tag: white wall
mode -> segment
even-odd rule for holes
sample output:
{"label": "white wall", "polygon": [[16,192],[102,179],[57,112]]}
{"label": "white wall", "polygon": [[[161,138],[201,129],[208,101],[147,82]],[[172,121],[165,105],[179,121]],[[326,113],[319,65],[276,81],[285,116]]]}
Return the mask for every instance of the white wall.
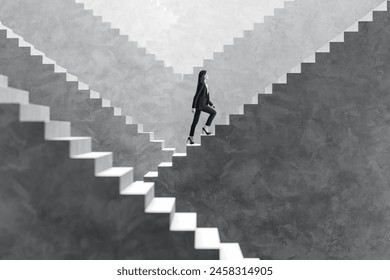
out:
{"label": "white wall", "polygon": [[252,29],[254,22],[262,22],[263,16],[272,14],[275,7],[282,7],[284,0],[130,0],[77,0],[77,2],[84,2],[87,8],[93,9],[97,15],[102,15],[105,21],[109,21],[119,28],[133,40],[145,47],[152,53],[156,54],[158,58],[164,60],[168,66],[173,66],[177,73],[192,73],[193,66],[202,66],[204,58],[212,58],[213,51],[222,51],[223,44],[233,44],[233,37],[242,36],[243,30]]}

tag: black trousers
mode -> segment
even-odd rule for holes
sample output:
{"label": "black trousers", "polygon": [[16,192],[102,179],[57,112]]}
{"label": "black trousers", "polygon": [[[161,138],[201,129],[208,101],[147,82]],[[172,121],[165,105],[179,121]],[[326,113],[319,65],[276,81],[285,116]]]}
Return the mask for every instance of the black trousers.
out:
{"label": "black trousers", "polygon": [[198,109],[196,109],[196,112],[195,112],[193,121],[191,126],[190,135],[191,137],[194,136],[195,129],[200,117],[201,111],[205,112],[210,114],[207,120],[206,125],[207,126],[211,126],[213,120],[216,115],[216,111],[212,108],[208,106],[203,106]]}

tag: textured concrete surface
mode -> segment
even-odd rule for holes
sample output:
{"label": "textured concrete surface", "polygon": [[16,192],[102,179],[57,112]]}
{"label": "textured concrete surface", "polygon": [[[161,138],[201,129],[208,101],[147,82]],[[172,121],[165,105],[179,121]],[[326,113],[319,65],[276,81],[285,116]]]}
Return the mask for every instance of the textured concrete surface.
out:
{"label": "textured concrete surface", "polygon": [[263,95],[259,97],[259,105],[245,105],[245,115],[230,116],[230,126],[216,126],[216,137],[202,137],[202,147],[188,147],[188,157],[174,158],[172,168],[160,168],[157,188],[161,194],[173,193],[178,199],[178,210],[197,210],[200,225],[217,224],[221,232],[221,241],[238,240],[247,255],[259,256],[263,259],[390,259],[390,214],[388,204],[389,198],[390,168],[389,115],[390,89],[389,12],[377,12],[374,23],[360,23],[360,33],[346,34],[346,43],[332,43],[330,54],[317,54],[317,64],[302,64],[303,75],[289,75],[287,85],[274,85],[274,95]]}
{"label": "textured concrete surface", "polygon": [[[184,150],[184,144],[189,132],[189,128],[192,120],[191,105],[196,85],[195,79],[191,78],[181,83],[162,67],[154,67],[155,60],[151,57],[146,58],[130,45],[125,43],[127,38],[117,36],[110,31],[88,12],[83,12],[80,6],[69,0],[32,0],[27,2],[19,0],[0,0],[0,17],[3,22],[52,58],[94,89],[102,93],[105,98],[112,100],[114,104],[133,116],[136,122],[145,124],[145,130],[155,131],[157,138],[166,140],[167,146],[176,148],[180,152]],[[377,5],[381,0],[332,0],[326,1],[312,0],[298,1],[288,9],[257,29],[226,53],[206,65],[210,75],[211,100],[217,105],[216,123],[225,123],[227,114],[236,112],[238,105],[249,102],[252,96],[294,66],[305,57],[319,48]],[[204,114],[199,124],[195,140],[199,140],[199,129],[205,121]]]}
{"label": "textured concrete surface", "polygon": [[253,29],[253,23],[263,21],[263,16],[273,14],[273,8],[283,6],[283,0],[152,0],[147,1],[143,0],[78,0],[108,21],[120,27],[123,32],[139,43],[175,69],[179,73],[192,73],[193,67],[202,65],[203,59],[212,57],[214,51],[222,51],[223,44],[233,44],[233,37],[243,36],[243,30]]}
{"label": "textured concrete surface", "polygon": [[98,151],[112,151],[114,155],[114,163],[118,166],[129,166],[134,167],[135,180],[139,180],[149,171],[156,170],[159,163],[170,159],[170,154],[161,150],[161,143],[153,143],[149,141],[149,135],[137,133],[137,125],[126,125],[124,117],[114,116],[113,108],[102,108],[101,99],[89,99],[89,91],[79,91],[76,83],[66,82],[64,74],[54,73],[53,65],[42,65],[42,57],[31,57],[28,48],[18,48],[16,39],[6,39],[5,32],[0,30],[0,74],[8,76],[10,86],[30,91],[30,100],[35,103],[52,107],[52,115],[55,119],[73,122],[72,131],[73,136],[91,136],[93,140],[93,148]]}
{"label": "textured concrete surface", "polygon": [[[331,0],[327,1],[317,0],[297,0],[286,9],[282,10],[274,17],[267,19],[265,24],[257,25],[253,32],[248,33],[242,40],[238,40],[234,46],[226,49],[224,53],[217,55],[215,59],[206,62],[204,68],[208,70],[210,78],[209,83],[218,112],[216,123],[225,123],[227,114],[238,113],[238,105],[249,103],[254,95],[263,91],[266,86],[277,81],[279,77],[288,72],[297,64],[313,53],[384,1],[381,0],[340,0]],[[194,83],[197,79],[196,75],[187,77]],[[196,68],[196,74],[202,68]]]}
{"label": "textured concrete surface", "polygon": [[77,160],[69,158],[69,141],[44,141],[44,123],[35,122],[19,123],[19,105],[0,105],[0,187],[0,259],[211,259],[218,259],[218,250],[194,250],[194,232],[169,232],[169,214],[144,214],[144,197],[119,196],[119,178],[95,178],[93,160]]}

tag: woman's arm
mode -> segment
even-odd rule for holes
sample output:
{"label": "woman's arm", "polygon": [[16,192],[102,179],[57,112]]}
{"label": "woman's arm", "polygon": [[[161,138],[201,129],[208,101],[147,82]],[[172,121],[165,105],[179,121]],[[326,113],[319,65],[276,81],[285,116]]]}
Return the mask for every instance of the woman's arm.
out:
{"label": "woman's arm", "polygon": [[202,84],[197,91],[194,97],[193,101],[192,108],[196,108],[196,105],[198,101],[200,95],[204,87],[204,84]]}

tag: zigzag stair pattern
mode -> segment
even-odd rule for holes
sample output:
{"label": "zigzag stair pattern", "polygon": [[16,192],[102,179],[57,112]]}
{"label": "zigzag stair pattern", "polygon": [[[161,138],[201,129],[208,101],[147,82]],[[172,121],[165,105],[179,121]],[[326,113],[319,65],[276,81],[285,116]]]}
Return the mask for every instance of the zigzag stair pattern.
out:
{"label": "zigzag stair pattern", "polygon": [[[129,39],[129,35],[125,34],[121,29],[112,22],[106,21],[103,16],[96,13],[96,11],[91,8],[86,7],[85,3],[81,0],[71,0],[78,6],[87,14],[93,16],[95,20],[99,22],[101,25],[106,26],[107,29],[110,29],[118,35],[122,37],[129,42],[128,43],[136,48],[138,48],[140,55],[149,56],[155,60],[159,64],[168,71],[171,72],[179,77],[183,76],[179,73],[175,73],[173,67],[166,64],[166,62],[162,59],[157,58],[156,54],[151,53],[146,47],[140,45],[137,41],[133,41]],[[159,6],[155,3],[157,8]]]}
{"label": "zigzag stair pattern", "polygon": [[[368,25],[375,20],[376,16],[380,16],[384,13],[388,13],[390,4],[390,1],[385,1],[363,17],[316,52],[308,57],[302,62],[292,68],[290,72],[279,78],[277,82],[270,85],[265,88],[263,93],[260,93],[254,96],[251,104],[246,104],[239,106],[239,114],[231,114],[227,116],[226,124],[215,124],[215,134],[210,136],[201,135],[201,144],[191,145],[187,144],[187,153],[173,154],[173,162],[169,164],[160,164],[157,172],[150,172],[144,177],[144,181],[159,183],[159,177],[163,176],[169,180],[170,172],[173,172],[172,167],[176,166],[179,170],[183,164],[183,160],[191,164],[191,157],[201,158],[202,153],[206,152],[201,147],[207,147],[207,151],[212,151],[214,146],[217,146],[217,138],[224,138],[226,131],[230,131],[234,128],[238,128],[242,127],[241,122],[248,122],[247,114],[251,115],[254,111],[258,111],[260,107],[259,101],[264,101],[264,104],[268,104],[266,100],[262,100],[263,97],[274,97],[270,102],[277,107],[271,107],[276,110],[283,110],[283,104],[286,104],[294,98],[285,94],[288,84],[299,79],[301,74],[310,71],[310,68],[324,60],[328,59],[328,55],[334,51],[335,52],[344,45],[346,41],[350,40],[362,30],[366,30]],[[159,195],[167,195],[167,193],[163,192]],[[165,180],[163,184],[169,184]],[[277,92],[277,94],[272,93]]]}
{"label": "zigzag stair pattern", "polygon": [[[164,140],[159,140],[154,138],[154,133],[152,132],[144,131],[143,125],[134,123],[131,116],[123,114],[121,109],[111,105],[110,100],[102,98],[100,93],[90,89],[90,88],[87,84],[80,81],[76,76],[69,73],[65,68],[58,65],[54,60],[49,58],[42,52],[38,50],[31,44],[27,42],[20,36],[14,33],[11,29],[0,23],[0,32],[5,32],[5,36],[7,40],[15,41],[17,46],[16,47],[24,50],[26,49],[32,57],[37,57],[42,65],[46,65],[52,68],[54,73],[60,75],[64,75],[66,84],[76,85],[76,91],[84,95],[88,95],[88,99],[98,108],[101,108],[108,111],[114,120],[129,126],[129,130],[123,130],[130,135],[127,136],[130,138],[134,135],[143,135],[147,138],[144,139],[160,149],[161,153],[161,160],[166,161],[170,161],[172,156],[176,149],[174,148],[165,147]],[[6,72],[5,68],[2,69],[4,75]],[[139,177],[146,173],[146,169],[143,174],[136,177]],[[158,155],[154,154],[155,158]],[[135,128],[136,131],[132,132]],[[97,139],[100,143],[101,140]]]}
{"label": "zigzag stair pattern", "polygon": [[71,137],[70,122],[54,121],[50,121],[50,111],[49,107],[38,105],[29,104],[29,94],[25,91],[8,88],[8,81],[6,77],[0,75],[0,103],[4,106],[18,106],[19,116],[19,122],[44,122],[45,142],[65,142],[69,143],[69,155],[71,159],[88,161],[92,160],[94,163],[95,176],[105,178],[117,178],[119,183],[118,188],[118,194],[131,197],[138,196],[144,197],[144,210],[146,214],[156,214],[169,215],[169,229],[174,232],[194,232],[194,248],[198,250],[218,250],[220,259],[244,259],[238,244],[234,243],[221,243],[219,237],[219,233],[217,228],[203,228],[197,227],[197,217],[196,213],[178,213],[175,209],[175,198],[171,197],[155,197],[154,190],[154,183],[138,181],[133,182],[133,168],[129,167],[112,167],[112,152],[93,152],[91,146],[91,137]]}
{"label": "zigzag stair pattern", "polygon": [[222,46],[223,52],[214,52],[211,59],[203,59],[203,66],[199,66],[193,67],[193,70],[191,74],[184,74],[183,77],[184,80],[192,80],[194,74],[199,73],[203,69],[208,67],[214,60],[218,60],[221,56],[232,51],[235,45],[240,44],[245,38],[250,36],[251,33],[260,28],[272,18],[275,17],[282,17],[286,9],[290,10],[296,8],[294,7],[296,0],[285,0],[280,7],[275,7],[273,10],[273,14],[265,15],[261,21],[254,23],[252,29],[245,30],[242,32],[242,36],[236,37],[233,38],[233,44],[226,44]]}

